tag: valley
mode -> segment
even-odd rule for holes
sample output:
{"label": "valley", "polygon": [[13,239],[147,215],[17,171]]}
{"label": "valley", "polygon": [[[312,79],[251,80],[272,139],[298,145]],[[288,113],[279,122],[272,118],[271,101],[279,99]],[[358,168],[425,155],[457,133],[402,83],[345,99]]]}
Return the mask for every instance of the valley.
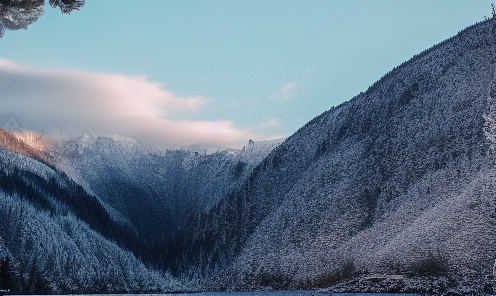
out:
{"label": "valley", "polygon": [[79,137],[64,140],[25,130],[12,115],[0,132],[0,259],[0,269],[4,274],[0,286],[21,294],[114,293],[153,293],[209,291],[311,290],[321,288],[328,292],[467,294],[494,293],[494,269],[496,249],[495,151],[496,135],[496,29],[493,18],[465,29],[455,36],[415,56],[392,70],[365,91],[350,100],[315,117],[287,139],[264,141],[249,140],[242,149],[210,149],[194,146],[171,150],[151,149],[130,138],[116,135],[98,135],[86,130]]}

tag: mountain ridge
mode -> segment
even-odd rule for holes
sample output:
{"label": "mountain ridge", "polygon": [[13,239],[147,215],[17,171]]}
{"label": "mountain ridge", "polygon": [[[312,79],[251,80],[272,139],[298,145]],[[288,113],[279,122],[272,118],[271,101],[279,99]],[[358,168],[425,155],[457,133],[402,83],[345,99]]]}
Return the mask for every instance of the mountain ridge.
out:
{"label": "mountain ridge", "polygon": [[[442,257],[432,258],[430,254],[437,254],[436,240],[419,249],[422,253],[408,258],[398,257],[394,248],[385,253],[363,253],[363,259],[356,257],[366,249],[350,242],[357,240],[366,246],[365,237],[372,240],[370,229],[392,233],[381,220],[400,227],[389,215],[397,211],[413,218],[413,212],[403,212],[409,208],[415,208],[426,215],[407,223],[414,223],[408,231],[422,232],[432,212],[429,207],[444,208],[450,215],[457,216],[448,205],[462,204],[486,213],[481,222],[468,219],[473,212],[461,212],[459,219],[470,221],[476,229],[494,229],[494,201],[487,188],[494,188],[493,179],[484,177],[492,172],[494,163],[484,131],[489,86],[494,77],[494,24],[490,21],[475,25],[396,68],[363,93],[351,100],[316,117],[269,154],[254,170],[253,175],[240,191],[226,198],[216,211],[199,219],[200,232],[217,238],[197,241],[198,246],[214,245],[204,250],[212,267],[220,259],[234,262],[217,282],[224,282],[216,288],[239,289],[263,289],[271,286],[279,289],[299,287],[331,286],[357,277],[357,282],[336,289],[340,291],[361,291],[357,287],[366,288],[370,291],[386,291],[393,286],[404,292],[415,290],[421,282],[427,286],[429,275],[444,283],[444,288],[434,288],[433,279],[429,284],[435,293],[462,291],[471,286],[479,292],[491,285],[489,280],[494,262],[494,250],[488,247],[494,245],[494,233],[483,233],[480,244],[473,244],[470,252],[476,260],[471,263],[460,251],[443,245],[441,256],[448,256],[450,264],[461,265],[449,273],[439,265]],[[372,281],[360,282],[360,276],[367,278],[374,272],[393,274],[395,267],[410,279],[382,286]],[[450,235],[468,236],[470,232],[462,225],[455,231],[436,218],[437,223]],[[438,273],[431,275],[417,267],[437,261]],[[222,222],[215,226],[215,221],[229,220],[235,225],[234,230],[222,230]],[[396,243],[396,248],[403,248],[406,253],[413,252],[406,238],[403,245]],[[223,251],[226,247],[221,242],[227,239],[237,251]],[[447,192],[433,176],[443,179],[447,188],[458,188]],[[478,260],[483,263],[484,268],[471,265]],[[426,234],[443,237],[440,233],[427,231]],[[387,244],[389,238],[382,236],[385,240],[376,243]],[[480,192],[480,198],[473,194],[474,190]],[[462,194],[469,202],[458,198]],[[407,195],[415,199],[410,204]],[[464,280],[463,273],[472,278]],[[457,264],[456,251],[460,258]]]}
{"label": "mountain ridge", "polygon": [[10,115],[6,122],[4,123],[3,128],[5,130],[9,132],[22,132],[22,129],[17,119],[14,114],[10,114]]}
{"label": "mountain ridge", "polygon": [[22,154],[28,157],[32,158],[45,164],[49,166],[53,166],[53,161],[49,155],[32,147],[28,144],[21,140],[13,134],[3,129],[0,129],[0,146],[10,151]]}
{"label": "mountain ridge", "polygon": [[[328,292],[371,292],[441,294],[494,294],[494,274],[496,251],[496,177],[495,158],[496,136],[496,58],[495,19],[471,26],[394,68],[365,91],[348,101],[317,116],[284,141],[258,143],[250,140],[244,149],[207,152],[204,148],[191,147],[181,150],[149,151],[133,140],[116,136],[92,136],[86,132],[79,138],[52,144],[50,152],[59,171],[21,155],[0,148],[2,167],[10,163],[18,174],[21,186],[14,190],[20,196],[35,184],[40,198],[17,199],[6,182],[1,184],[0,212],[27,210],[34,221],[45,221],[69,235],[55,234],[66,241],[86,245],[73,233],[88,233],[106,248],[104,258],[83,247],[95,270],[101,270],[100,262],[111,259],[111,253],[128,262],[125,268],[112,265],[114,274],[105,274],[111,284],[99,283],[99,291],[137,291],[144,285],[148,291],[245,290],[324,289]],[[138,236],[130,242],[108,243],[113,238],[96,224],[70,203],[71,193],[57,194],[73,188],[100,209],[107,205],[117,213],[105,218]],[[22,244],[24,253],[14,254],[15,242],[9,240],[7,248],[18,266],[28,258],[20,273],[30,277],[28,268],[47,273],[51,261]],[[76,275],[65,280],[60,274],[53,291],[90,291],[83,278]],[[54,192],[44,182],[55,176]],[[117,274],[129,279],[127,284],[115,282]],[[21,141],[7,133],[5,143]],[[73,184],[67,175],[84,185],[85,190]],[[38,222],[27,221],[28,228],[34,231]],[[5,228],[0,224],[0,238],[6,239]],[[64,217],[64,204],[68,204],[69,218]],[[5,181],[10,177],[7,171],[0,178]],[[143,282],[147,274],[154,279],[150,282]],[[35,287],[26,282],[20,286]],[[164,272],[157,276],[155,268]],[[46,274],[38,278],[49,280]]]}

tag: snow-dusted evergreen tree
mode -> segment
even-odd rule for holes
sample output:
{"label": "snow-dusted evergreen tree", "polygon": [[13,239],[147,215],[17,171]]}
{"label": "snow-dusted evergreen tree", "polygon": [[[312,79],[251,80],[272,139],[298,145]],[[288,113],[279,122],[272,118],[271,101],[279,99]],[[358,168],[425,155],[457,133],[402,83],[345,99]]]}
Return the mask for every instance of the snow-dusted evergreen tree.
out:
{"label": "snow-dusted evergreen tree", "polygon": [[[491,82],[489,86],[488,103],[487,111],[484,115],[485,124],[484,131],[486,138],[490,144],[490,155],[491,153],[493,163],[495,167],[491,172],[491,176],[496,180],[496,72],[494,78]],[[496,257],[495,259],[493,271],[493,289],[496,289]],[[492,6],[493,16],[493,21],[495,18],[495,7],[493,2]]]}
{"label": "snow-dusted evergreen tree", "polygon": [[491,144],[492,153],[496,153],[496,80],[492,80],[489,87],[488,101],[488,105],[486,114],[484,114],[485,126],[484,132],[487,139]]}

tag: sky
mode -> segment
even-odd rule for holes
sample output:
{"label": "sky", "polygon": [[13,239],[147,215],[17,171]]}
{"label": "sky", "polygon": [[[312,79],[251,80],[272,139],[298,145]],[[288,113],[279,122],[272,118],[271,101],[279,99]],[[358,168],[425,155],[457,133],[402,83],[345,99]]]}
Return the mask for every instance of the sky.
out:
{"label": "sky", "polygon": [[133,138],[146,145],[173,148],[194,144],[216,147],[241,148],[249,139],[260,140],[288,137],[314,117],[364,91],[389,71],[424,50],[456,34],[461,30],[491,15],[491,0],[307,0],[303,1],[289,0],[197,0],[87,0],[83,8],[68,15],[46,5],[44,16],[24,30],[6,31],[0,42],[0,119],[15,115],[23,128],[38,131],[59,130],[75,137],[86,129],[95,134],[117,134]]}

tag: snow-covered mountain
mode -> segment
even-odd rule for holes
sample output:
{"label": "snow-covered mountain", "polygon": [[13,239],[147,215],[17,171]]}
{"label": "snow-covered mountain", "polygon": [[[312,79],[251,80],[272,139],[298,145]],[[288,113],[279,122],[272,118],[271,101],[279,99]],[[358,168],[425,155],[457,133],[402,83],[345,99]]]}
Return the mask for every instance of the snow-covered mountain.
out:
{"label": "snow-covered mountain", "polygon": [[144,292],[180,291],[186,288],[170,275],[149,269],[132,253],[127,249],[130,245],[139,243],[136,231],[128,224],[113,219],[106,207],[97,197],[88,193],[64,173],[47,164],[35,154],[31,154],[32,149],[13,135],[0,129],[0,210],[0,288],[16,293],[27,294],[53,294],[109,292]]}
{"label": "snow-covered mountain", "polygon": [[239,289],[331,287],[329,291],[357,291],[459,293],[490,291],[493,281],[493,266],[496,252],[494,155],[489,134],[494,133],[494,106],[493,91],[490,87],[495,78],[496,52],[494,25],[492,20],[466,29],[454,37],[420,54],[393,70],[368,89],[351,100],[316,117],[275,149],[254,169],[249,179],[209,211],[190,220],[190,226],[174,235],[181,238],[170,243],[171,255],[163,259],[187,271],[193,265],[203,272],[216,289]]}
{"label": "snow-covered mountain", "polygon": [[9,132],[13,133],[22,132],[21,126],[20,125],[16,117],[12,114],[11,113],[9,117],[7,120],[4,124],[2,128],[3,129]]}
{"label": "snow-covered mountain", "polygon": [[135,140],[120,136],[94,136],[86,130],[81,136],[67,142],[59,143],[53,152],[56,156],[55,164],[90,192],[94,193],[106,203],[117,210],[130,221],[147,240],[160,236],[168,230],[175,228],[184,221],[184,216],[194,211],[207,210],[224,196],[226,192],[236,187],[249,176],[249,172],[275,147],[283,140],[256,142],[252,141],[242,150],[220,150],[209,154],[201,147],[191,147],[182,150],[150,151]]}
{"label": "snow-covered mountain", "polygon": [[149,150],[133,139],[111,135],[96,135],[86,131],[79,137],[65,142],[24,130],[12,120],[7,125],[10,131],[0,131],[0,212],[3,218],[0,223],[0,255],[11,260],[19,291],[24,293],[123,292],[198,290],[308,289],[324,288],[329,291],[443,293],[493,293],[496,240],[495,159],[496,133],[496,26],[492,19],[468,28],[395,68],[362,94],[316,117],[287,139],[271,141],[249,141],[242,150],[212,149],[196,146],[164,151]]}

